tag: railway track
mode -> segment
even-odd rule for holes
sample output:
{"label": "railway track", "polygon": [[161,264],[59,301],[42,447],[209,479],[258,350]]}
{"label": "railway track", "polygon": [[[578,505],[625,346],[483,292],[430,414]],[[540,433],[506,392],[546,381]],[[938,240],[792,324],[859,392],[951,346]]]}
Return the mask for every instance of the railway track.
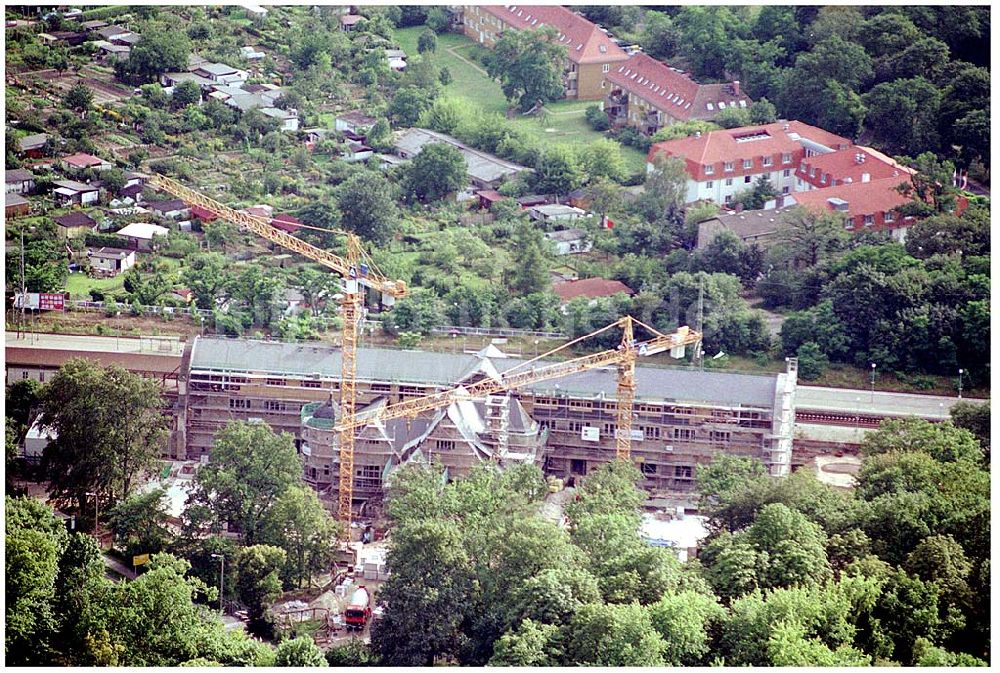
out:
{"label": "railway track", "polygon": [[839,412],[804,409],[796,409],[795,419],[797,423],[802,423],[848,427],[856,427],[870,429],[878,428],[882,421],[893,417],[867,414],[854,414],[847,412]]}

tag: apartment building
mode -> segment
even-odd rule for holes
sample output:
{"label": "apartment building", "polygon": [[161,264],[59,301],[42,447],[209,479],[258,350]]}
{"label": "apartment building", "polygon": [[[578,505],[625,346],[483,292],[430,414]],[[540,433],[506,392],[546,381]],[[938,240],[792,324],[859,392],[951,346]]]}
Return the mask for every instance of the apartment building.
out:
{"label": "apartment building", "polygon": [[701,200],[711,200],[723,205],[729,204],[736,193],[751,188],[759,177],[766,176],[779,194],[786,195],[804,188],[796,174],[802,162],[807,159],[849,149],[853,146],[850,140],[798,121],[792,121],[714,131],[654,144],[647,155],[648,170],[652,170],[654,160],[661,155],[681,158],[685,163],[688,176],[686,203],[692,203]]}
{"label": "apartment building", "polygon": [[582,100],[602,100],[607,94],[606,74],[619,63],[626,61],[630,57],[611,38],[592,22],[562,6],[460,6],[452,9],[452,21],[468,37],[491,49],[507,30],[532,30],[550,26],[557,31],[556,42],[566,48],[566,60],[563,80],[566,98]]}
{"label": "apartment building", "polygon": [[834,212],[844,215],[844,227],[851,232],[889,230],[897,241],[905,240],[905,232],[914,223],[916,218],[902,215],[898,209],[913,200],[896,191],[903,179],[890,177],[879,180],[866,180],[862,182],[848,183],[795,194],[791,199],[797,204],[818,212]]}
{"label": "apartment building", "polygon": [[692,120],[712,120],[724,109],[747,109],[753,102],[741,91],[739,81],[711,84],[699,84],[684,73],[644,54],[638,53],[614,67],[605,75],[607,94],[603,106],[614,129],[628,126],[650,136],[664,126]]}
{"label": "apartment building", "polygon": [[[615,457],[616,375],[612,369],[587,372],[485,400],[459,404],[409,420],[374,424],[357,432],[355,486],[360,497],[375,494],[393,468],[410,460],[440,459],[454,476],[485,460],[533,462],[544,466],[546,472],[568,478],[580,476]],[[293,435],[304,461],[305,479],[326,495],[335,492],[338,454],[332,430],[339,412],[340,351],[330,346],[199,337],[193,342],[183,410],[187,458],[208,457],[215,434],[231,420],[256,420]],[[752,376],[650,366],[638,366],[632,449],[651,491],[691,491],[697,464],[708,463],[720,450],[761,458],[777,476],[790,470],[795,378],[794,360],[788,372],[777,376]],[[358,397],[360,409],[407,399],[500,373],[523,362],[491,351],[474,354],[417,352],[382,349],[360,349],[357,362]]]}

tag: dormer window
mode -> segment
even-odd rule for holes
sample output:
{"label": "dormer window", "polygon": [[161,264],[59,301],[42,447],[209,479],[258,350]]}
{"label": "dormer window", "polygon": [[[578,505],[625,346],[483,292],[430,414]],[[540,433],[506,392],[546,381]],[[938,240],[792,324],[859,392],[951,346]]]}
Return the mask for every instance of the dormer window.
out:
{"label": "dormer window", "polygon": [[874,215],[864,215],[864,226],[870,226],[874,225]]}
{"label": "dormer window", "polygon": [[772,166],[773,162],[773,158],[770,156],[764,156],[762,159],[762,165],[766,167],[768,167]]}
{"label": "dormer window", "polygon": [[734,166],[733,162],[725,162],[724,165],[724,170],[727,171],[732,171],[734,170]]}
{"label": "dormer window", "polygon": [[751,169],[752,167],[752,160],[750,159],[747,159],[743,160],[743,168],[746,169]]}
{"label": "dormer window", "polygon": [[710,175],[714,174],[714,165],[710,164],[705,166],[704,167],[704,172],[706,175]]}
{"label": "dormer window", "polygon": [[782,163],[785,164],[791,163],[792,159],[792,157],[791,153],[783,153],[782,156]]}

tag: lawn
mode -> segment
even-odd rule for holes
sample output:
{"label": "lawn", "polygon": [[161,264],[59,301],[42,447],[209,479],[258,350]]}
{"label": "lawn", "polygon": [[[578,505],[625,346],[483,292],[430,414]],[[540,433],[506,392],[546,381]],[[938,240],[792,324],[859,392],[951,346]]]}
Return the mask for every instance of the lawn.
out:
{"label": "lawn", "polygon": [[[479,64],[471,63],[467,53],[474,43],[463,35],[452,33],[438,35],[436,50],[432,57],[437,67],[447,67],[453,79],[445,89],[446,94],[460,96],[470,99],[485,111],[490,112],[504,113],[507,107],[506,100],[498,83],[488,78]],[[394,34],[402,49],[409,55],[417,54],[417,44],[419,36],[425,29],[422,25],[398,30]]]}
{"label": "lawn", "polygon": [[[498,83],[489,79],[479,64],[473,61],[470,53],[479,46],[464,35],[452,33],[438,35],[437,48],[432,58],[438,67],[447,67],[454,79],[444,90],[447,95],[458,96],[468,99],[487,112],[505,114],[507,107],[507,102]],[[513,120],[514,125],[521,129],[531,138],[545,145],[564,145],[579,149],[604,136],[590,127],[584,116],[587,106],[594,105],[595,101],[563,101],[547,104],[549,114],[541,119],[534,117],[518,117]],[[395,31],[396,40],[407,54],[416,54],[419,35],[426,28],[419,26]],[[622,145],[622,153],[629,173],[643,171],[645,167],[645,154],[633,148]]]}
{"label": "lawn", "polygon": [[95,288],[104,291],[115,291],[123,289],[123,276],[119,276],[115,278],[107,278],[103,279],[93,278],[84,273],[77,272],[68,274],[66,285],[66,291],[70,293],[72,299],[90,299],[89,291]]}

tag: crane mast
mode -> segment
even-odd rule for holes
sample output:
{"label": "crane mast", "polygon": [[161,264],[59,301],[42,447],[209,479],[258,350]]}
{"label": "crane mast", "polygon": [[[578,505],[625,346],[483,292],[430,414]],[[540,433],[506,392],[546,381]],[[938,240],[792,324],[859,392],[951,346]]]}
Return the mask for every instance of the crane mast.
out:
{"label": "crane mast", "polygon": [[[486,378],[471,384],[382,407],[369,414],[357,415],[356,410],[356,389],[358,324],[363,314],[365,287],[370,287],[393,299],[406,296],[407,288],[404,282],[383,277],[366,254],[358,237],[354,233],[334,230],[330,233],[344,234],[347,239],[346,259],[308,243],[271,225],[269,220],[234,209],[163,175],[155,174],[149,181],[151,185],[251,231],[265,239],[325,266],[344,278],[345,290],[339,302],[342,316],[341,422],[335,426],[340,444],[338,515],[348,535],[352,515],[355,430],[372,422],[414,416],[422,412],[443,408],[458,400],[479,398],[598,368],[613,366],[617,368],[617,413],[616,458],[630,459],[632,414],[636,388],[635,369],[637,357],[668,351],[677,358],[683,356],[685,346],[701,342],[701,334],[684,325],[668,336],[629,316],[518,365],[496,378]],[[615,327],[622,328],[623,335],[619,347],[555,363],[536,366],[536,362],[578,342]],[[633,333],[636,323],[655,335],[652,339],[637,343]]]}
{"label": "crane mast", "polygon": [[566,347],[562,346],[521,364],[495,378],[488,377],[469,384],[378,408],[369,414],[354,415],[349,420],[345,415],[336,427],[339,432],[352,431],[373,422],[415,416],[423,412],[443,408],[456,401],[481,398],[494,394],[516,390],[537,383],[604,367],[614,366],[618,368],[618,433],[616,439],[616,458],[628,460],[630,456],[632,406],[635,392],[635,363],[638,355],[648,356],[667,351],[676,356],[683,355],[684,347],[701,342],[701,334],[685,326],[668,335],[660,333],[639,322],[657,336],[649,340],[637,343],[634,337],[633,323],[637,323],[636,319],[627,316],[609,326],[576,340],[582,340],[617,326],[623,328],[623,340],[617,348],[542,366],[528,366]]}
{"label": "crane mast", "polygon": [[[356,408],[356,366],[358,323],[362,316],[365,296],[364,287],[370,287],[393,299],[407,295],[406,283],[398,280],[394,281],[382,276],[363,250],[360,239],[354,233],[335,230],[331,232],[345,235],[347,240],[347,254],[344,258],[306,242],[271,225],[268,219],[244,213],[196,191],[171,178],[155,173],[150,180],[150,184],[190,204],[199,206],[221,218],[249,230],[265,239],[323,265],[339,274],[345,280],[345,290],[339,302],[342,314],[342,360],[340,405],[344,422],[353,420]],[[345,525],[345,530],[348,535],[352,516],[354,457],[354,433],[353,429],[339,432],[340,460],[338,487],[338,517]]]}

